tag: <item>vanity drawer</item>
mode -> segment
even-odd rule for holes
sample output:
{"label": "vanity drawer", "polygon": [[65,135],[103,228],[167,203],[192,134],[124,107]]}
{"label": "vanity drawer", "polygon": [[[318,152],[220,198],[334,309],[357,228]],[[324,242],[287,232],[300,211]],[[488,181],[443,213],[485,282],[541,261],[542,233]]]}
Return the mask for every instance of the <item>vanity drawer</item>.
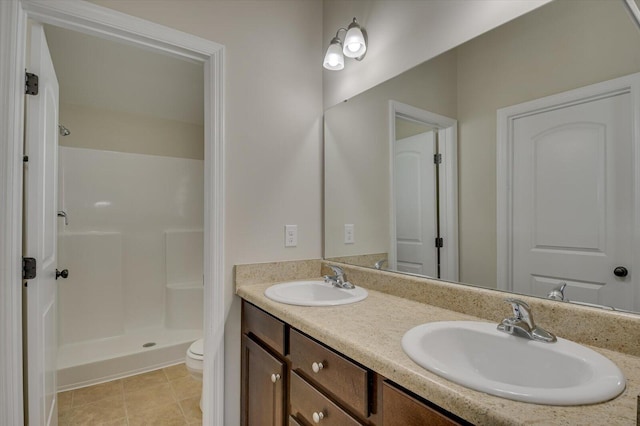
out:
{"label": "vanity drawer", "polygon": [[[316,424],[315,420],[319,420],[317,423],[334,426],[362,426],[362,424],[348,414],[294,372],[291,374],[290,391],[291,415],[310,424]],[[314,418],[314,413],[317,415],[321,413],[323,417],[322,419]]]}
{"label": "vanity drawer", "polygon": [[[368,382],[369,372],[365,369],[291,328],[290,333],[290,350],[291,368],[331,394],[340,402],[349,407],[364,418],[369,416],[368,407],[369,389]],[[314,364],[320,368],[314,371]]]}
{"label": "vanity drawer", "polygon": [[251,304],[243,301],[242,308],[242,332],[247,335],[251,334],[264,343],[279,354],[284,356],[286,353],[286,324],[274,317]]}
{"label": "vanity drawer", "polygon": [[465,424],[456,421],[439,412],[386,382],[382,383],[382,398],[383,402],[382,415],[383,419],[382,424],[385,426],[420,426],[424,425],[437,426],[452,426]]}

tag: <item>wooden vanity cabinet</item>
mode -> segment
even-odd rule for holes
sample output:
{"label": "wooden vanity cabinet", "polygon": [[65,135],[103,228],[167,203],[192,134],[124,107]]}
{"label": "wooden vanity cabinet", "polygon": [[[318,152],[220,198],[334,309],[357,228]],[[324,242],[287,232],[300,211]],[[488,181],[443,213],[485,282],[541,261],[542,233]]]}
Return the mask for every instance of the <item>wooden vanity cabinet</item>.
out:
{"label": "wooden vanity cabinet", "polygon": [[242,301],[242,426],[274,425],[303,426],[327,425],[336,426],[415,426],[430,425],[437,426],[470,425],[464,421],[415,395],[405,391],[380,375],[353,361],[332,349],[294,329],[285,323],[249,303]]}

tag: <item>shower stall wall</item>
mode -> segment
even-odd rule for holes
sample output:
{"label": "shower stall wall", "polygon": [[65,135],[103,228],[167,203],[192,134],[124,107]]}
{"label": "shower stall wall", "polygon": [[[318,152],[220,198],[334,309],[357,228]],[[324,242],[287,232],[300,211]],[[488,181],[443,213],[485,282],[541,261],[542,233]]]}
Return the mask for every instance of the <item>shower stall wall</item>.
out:
{"label": "shower stall wall", "polygon": [[203,306],[203,161],[189,159],[64,147],[59,147],[59,206],[68,216],[68,226],[59,221],[58,252],[60,267],[69,269],[69,278],[58,281],[59,317],[58,384],[61,391],[150,370],[182,361],[188,344],[202,336]]}

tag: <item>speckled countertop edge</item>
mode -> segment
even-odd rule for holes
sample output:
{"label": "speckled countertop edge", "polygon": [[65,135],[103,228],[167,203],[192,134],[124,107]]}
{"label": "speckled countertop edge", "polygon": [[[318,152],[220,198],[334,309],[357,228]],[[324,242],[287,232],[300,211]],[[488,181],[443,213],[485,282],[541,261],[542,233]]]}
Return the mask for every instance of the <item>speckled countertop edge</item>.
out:
{"label": "speckled countertop edge", "polygon": [[[304,307],[281,304],[266,298],[263,293],[274,281],[270,283],[254,283],[238,286],[236,292],[241,297],[393,381],[433,402],[447,410],[477,425],[570,425],[585,424],[636,425],[636,398],[640,391],[640,358],[604,349],[591,347],[614,361],[627,377],[627,388],[621,396],[609,402],[585,406],[567,407],[545,406],[518,402],[496,397],[461,386],[440,377],[420,367],[407,357],[400,344],[403,333],[417,325],[427,322],[447,320],[486,320],[369,289],[369,298],[355,304],[333,307]],[[306,272],[314,271],[318,264],[313,264]]]}

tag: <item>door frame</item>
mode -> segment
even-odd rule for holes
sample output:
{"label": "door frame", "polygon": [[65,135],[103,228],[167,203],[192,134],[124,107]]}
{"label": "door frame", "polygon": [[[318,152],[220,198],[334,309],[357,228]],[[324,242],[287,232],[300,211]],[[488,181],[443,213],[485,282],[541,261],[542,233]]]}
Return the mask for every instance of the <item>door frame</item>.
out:
{"label": "door frame", "polygon": [[389,175],[390,241],[388,257],[389,266],[397,261],[396,235],[395,224],[396,220],[394,184],[394,147],[396,131],[395,120],[398,115],[439,129],[439,134],[444,136],[439,138],[440,152],[442,156],[442,162],[439,168],[439,180],[441,185],[439,198],[440,210],[439,208],[440,227],[446,237],[444,246],[441,251],[440,260],[442,280],[451,281],[458,281],[459,273],[458,244],[458,218],[457,163],[457,120],[421,109],[398,101],[389,100]]}
{"label": "door frame", "polygon": [[204,64],[205,105],[204,208],[204,304],[204,329],[205,347],[203,397],[203,424],[224,424],[224,251],[224,46],[220,44],[186,33],[83,1],[55,0],[0,0],[0,100],[0,185],[0,267],[0,347],[12,349],[0,351],[0,371],[5,379],[0,382],[0,424],[23,424],[22,297],[22,242],[23,218],[22,203],[23,191],[24,83],[27,19],[58,26],[83,33],[121,42]]}
{"label": "door frame", "polygon": [[[537,99],[497,110],[497,171],[496,175],[497,185],[497,213],[496,218],[497,240],[497,290],[512,291],[513,287],[513,195],[512,190],[513,168],[513,129],[515,120],[521,118],[615,95],[629,93],[631,97],[633,136],[632,146],[633,158],[633,192],[635,200],[633,206],[633,266],[640,266],[640,209],[640,72]],[[640,303],[640,287],[636,281],[634,291],[635,304]]]}

